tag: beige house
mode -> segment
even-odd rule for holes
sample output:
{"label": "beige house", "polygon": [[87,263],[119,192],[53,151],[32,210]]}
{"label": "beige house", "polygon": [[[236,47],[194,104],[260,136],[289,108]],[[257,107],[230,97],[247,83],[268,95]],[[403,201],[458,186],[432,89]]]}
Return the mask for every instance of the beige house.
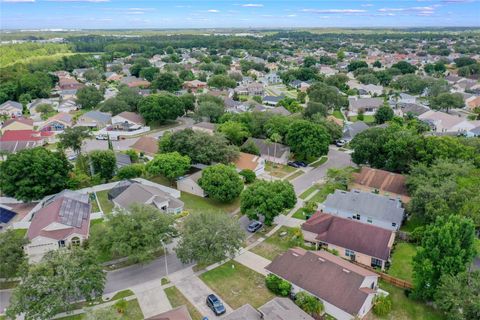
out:
{"label": "beige house", "polygon": [[185,177],[178,180],[177,181],[177,189],[181,191],[185,192],[202,197],[205,197],[206,195],[205,191],[199,186],[198,181],[201,177],[203,172],[201,169],[200,171]]}
{"label": "beige house", "polygon": [[0,130],[3,135],[7,130],[13,131],[22,130],[33,130],[34,126],[33,125],[33,120],[24,118],[13,118],[5,121],[2,126]]}

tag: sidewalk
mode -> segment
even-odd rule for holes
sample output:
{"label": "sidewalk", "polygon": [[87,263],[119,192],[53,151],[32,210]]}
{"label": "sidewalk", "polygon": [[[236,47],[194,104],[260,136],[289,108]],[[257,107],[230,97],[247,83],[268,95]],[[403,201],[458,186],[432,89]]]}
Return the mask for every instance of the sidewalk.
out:
{"label": "sidewalk", "polygon": [[162,287],[160,279],[157,281],[148,283],[137,286],[132,288],[132,290],[137,297],[138,301],[145,319],[167,311],[173,309]]}
{"label": "sidewalk", "polygon": [[234,260],[251,269],[257,272],[266,276],[271,273],[264,268],[271,263],[271,261],[254,253],[250,251],[244,251],[239,255],[234,258]]}

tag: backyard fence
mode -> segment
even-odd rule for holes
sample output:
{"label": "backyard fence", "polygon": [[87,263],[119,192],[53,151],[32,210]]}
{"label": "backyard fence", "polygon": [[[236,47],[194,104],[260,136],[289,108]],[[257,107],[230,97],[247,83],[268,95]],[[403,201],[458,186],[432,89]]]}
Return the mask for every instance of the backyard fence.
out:
{"label": "backyard fence", "polygon": [[378,274],[382,280],[383,280],[397,287],[404,289],[412,289],[413,285],[408,281],[394,277],[385,273],[379,271],[372,267],[361,264],[355,261],[351,261],[355,264]]}

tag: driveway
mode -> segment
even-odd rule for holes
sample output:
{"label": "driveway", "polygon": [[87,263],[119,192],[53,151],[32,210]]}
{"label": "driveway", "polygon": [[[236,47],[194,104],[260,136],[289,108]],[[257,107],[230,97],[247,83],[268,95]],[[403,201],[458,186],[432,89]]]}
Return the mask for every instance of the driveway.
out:
{"label": "driveway", "polygon": [[12,290],[8,289],[10,290],[0,290],[0,314],[4,313],[6,308],[8,307],[10,303],[10,299],[12,294]]}
{"label": "driveway", "polygon": [[[155,280],[160,281],[161,278],[167,276],[165,260],[165,256],[163,256],[147,264],[139,264],[113,271],[108,272],[104,293],[106,294],[122,290]],[[193,264],[182,264],[174,252],[166,256],[168,268],[168,272],[171,273],[187,268]]]}
{"label": "driveway", "polygon": [[314,184],[326,177],[327,171],[330,168],[341,168],[353,165],[350,154],[340,151],[336,150],[334,147],[330,147],[328,155],[328,161],[322,165],[309,171],[309,172],[300,176],[292,181],[297,196],[310,187]]}
{"label": "driveway", "polygon": [[140,285],[132,288],[138,300],[140,307],[145,318],[149,318],[170,310],[173,309],[161,285],[161,281],[159,280],[152,283],[148,283],[144,285]]}

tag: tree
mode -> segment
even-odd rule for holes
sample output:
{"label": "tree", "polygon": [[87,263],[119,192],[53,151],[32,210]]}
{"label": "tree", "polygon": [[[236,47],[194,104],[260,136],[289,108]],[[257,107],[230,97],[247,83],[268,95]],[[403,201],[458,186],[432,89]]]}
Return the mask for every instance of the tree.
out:
{"label": "tree", "polygon": [[129,261],[136,262],[146,262],[155,258],[155,254],[161,246],[163,241],[164,244],[169,243],[172,237],[176,234],[176,230],[173,225],[174,219],[172,215],[162,214],[156,207],[150,205],[136,204],[127,209],[116,208],[114,212],[105,223],[91,234],[91,247],[99,252],[109,253],[112,257],[128,257]]}
{"label": "tree", "polygon": [[430,99],[430,104],[431,108],[438,110],[444,110],[448,113],[450,109],[454,109],[461,108],[465,105],[464,100],[462,94],[458,93],[453,93],[443,92],[445,93],[441,93],[437,96]]}
{"label": "tree", "polygon": [[239,175],[243,177],[246,184],[249,184],[255,181],[256,180],[256,176],[255,172],[249,169],[244,169],[239,172]]}
{"label": "tree", "polygon": [[59,147],[63,149],[70,148],[78,155],[81,151],[83,140],[89,137],[90,135],[88,128],[84,127],[73,127],[69,128],[66,128],[63,133],[59,134]]}
{"label": "tree", "polygon": [[130,179],[140,177],[142,176],[145,170],[145,166],[142,164],[132,164],[123,167],[119,169],[117,173],[117,177],[121,180],[126,179]]}
{"label": "tree", "polygon": [[139,104],[139,111],[144,118],[148,123],[156,123],[163,124],[170,120],[174,120],[183,115],[185,111],[184,108],[184,103],[177,97],[173,95],[169,94],[152,94],[142,99]]}
{"label": "tree", "polygon": [[141,69],[139,75],[140,77],[152,82],[159,72],[159,68],[155,67],[147,67]]}
{"label": "tree", "polygon": [[140,57],[141,58],[136,58],[133,65],[129,68],[131,69],[129,70],[132,75],[138,77],[140,72],[143,68],[146,68],[151,66],[150,62],[146,58]]}
{"label": "tree", "polygon": [[48,252],[40,263],[30,266],[29,272],[25,273],[19,286],[14,289],[7,315],[12,318],[23,313],[27,319],[50,319],[58,313],[69,310],[72,303],[84,299],[89,301],[102,296],[105,282],[105,273],[92,252],[79,248],[72,248],[72,250],[57,250]]}
{"label": "tree", "polygon": [[158,74],[153,81],[151,85],[152,87],[153,88],[164,91],[174,92],[180,90],[182,85],[182,82],[178,76],[173,73],[168,72],[164,72]]}
{"label": "tree", "polygon": [[93,86],[86,86],[84,87],[79,89],[76,94],[77,98],[77,102],[81,107],[83,109],[88,109],[95,108],[103,99],[103,94],[97,89]]}
{"label": "tree", "polygon": [[147,165],[147,172],[152,175],[156,175],[160,174],[165,177],[171,181],[173,181],[177,178],[185,174],[189,170],[191,165],[191,160],[187,155],[183,156],[179,153],[175,151],[170,153],[162,153],[155,156]]}
{"label": "tree", "polygon": [[89,156],[90,164],[94,174],[98,174],[102,180],[107,181],[112,179],[115,173],[116,167],[116,160],[115,153],[111,150],[95,150],[91,152],[90,151]]}
{"label": "tree", "polygon": [[208,167],[203,170],[202,175],[198,182],[199,186],[203,189],[208,196],[215,200],[222,202],[231,202],[239,196],[243,189],[243,183],[234,167],[222,164],[218,164],[213,166]]}
{"label": "tree", "polygon": [[47,195],[55,194],[63,190],[67,186],[68,176],[71,166],[63,153],[53,152],[41,147],[25,149],[15,154],[9,155],[6,161],[0,163],[0,188],[6,196],[14,197],[19,200],[26,201],[37,200],[42,198]]}
{"label": "tree", "polygon": [[265,279],[265,283],[267,288],[271,291],[277,295],[285,297],[289,296],[290,293],[292,289],[292,285],[288,281],[284,280],[273,274],[269,274]]}
{"label": "tree", "polygon": [[21,271],[27,266],[27,260],[22,246],[26,245],[29,241],[23,236],[11,229],[9,229],[4,232],[0,233],[0,273],[2,277],[7,279],[19,276]]}
{"label": "tree", "polygon": [[194,261],[200,264],[206,265],[223,260],[234,255],[242,246],[245,238],[245,233],[240,227],[237,220],[225,214],[209,212],[198,213],[190,214],[185,220],[180,240],[175,250],[179,259],[184,263],[188,263]]}
{"label": "tree", "polygon": [[130,107],[129,110],[123,110],[119,112],[114,110],[120,110],[120,108],[112,108],[111,112],[115,115],[117,113],[113,113],[115,112],[119,113],[123,111],[131,111],[133,112],[137,110],[138,105],[142,98],[142,96],[138,93],[138,89],[134,88],[131,88],[125,85],[119,87],[119,92],[116,97],[117,101],[122,101],[124,102]]}
{"label": "tree", "polygon": [[41,115],[42,120],[46,120],[47,119],[56,112],[52,105],[48,104],[40,104],[34,109],[38,112],[42,114]]}
{"label": "tree", "polygon": [[319,102],[309,101],[307,104],[307,106],[304,111],[304,116],[310,118],[315,114],[319,114],[325,117],[328,113],[328,109],[324,104]]}
{"label": "tree", "polygon": [[400,70],[402,74],[415,73],[415,72],[417,69],[418,68],[405,61],[400,61],[400,62],[393,64],[392,67],[393,68]]}
{"label": "tree", "polygon": [[324,308],[323,303],[317,298],[309,294],[305,291],[299,291],[295,296],[295,304],[301,308],[304,311],[309,314],[313,316],[318,316],[323,312]]}
{"label": "tree", "polygon": [[200,102],[199,104],[197,112],[197,116],[200,117],[204,117],[208,118],[209,121],[214,123],[218,122],[219,118],[225,113],[225,108],[223,104],[218,104],[210,101]]}
{"label": "tree", "polygon": [[444,314],[448,320],[463,320],[476,319],[480,314],[480,306],[478,302],[480,301],[480,272],[479,270],[471,272],[469,271],[460,273],[456,275],[447,274],[442,276],[440,283],[435,294],[435,299],[436,305]]}
{"label": "tree", "polygon": [[373,64],[372,66],[375,68],[381,68],[382,66],[381,62],[378,60],[376,60]]}
{"label": "tree", "polygon": [[360,68],[368,68],[368,64],[364,61],[357,60],[349,63],[347,67],[348,72],[352,72]]}
{"label": "tree", "polygon": [[342,95],[336,87],[327,85],[327,84],[321,82],[317,82],[308,88],[307,93],[310,101],[314,102],[321,103],[329,108],[328,109],[345,107],[349,104],[347,98]]}
{"label": "tree", "polygon": [[386,105],[379,107],[374,116],[376,124],[382,124],[391,120],[394,116],[394,112],[392,108]]}
{"label": "tree", "polygon": [[426,227],[421,240],[421,246],[413,260],[413,278],[414,290],[412,293],[415,297],[424,300],[429,300],[433,298],[438,286],[443,275],[455,275],[466,270],[467,266],[471,263],[476,253],[475,246],[475,228],[473,222],[469,219],[454,215],[447,217],[437,217],[434,223]]}
{"label": "tree", "polygon": [[194,111],[195,107],[195,104],[196,100],[195,95],[194,95],[190,93],[187,93],[180,96],[179,97],[180,100],[183,104],[185,112],[192,111]]}
{"label": "tree", "polygon": [[324,128],[319,125],[304,120],[300,120],[293,123],[290,127],[287,134],[286,141],[297,159],[300,160],[312,161],[323,155],[327,155],[330,137]]}
{"label": "tree", "polygon": [[320,113],[317,113],[312,116],[311,121],[321,126],[326,130],[330,137],[330,141],[333,142],[338,139],[340,139],[343,135],[343,127],[339,125],[334,121],[329,118],[327,118],[323,117]]}
{"label": "tree", "polygon": [[382,317],[383,317],[387,316],[390,312],[392,308],[392,301],[389,295],[380,294],[375,296],[374,301],[373,311],[375,315]]}
{"label": "tree", "polygon": [[84,77],[87,81],[94,82],[99,81],[102,79],[102,75],[101,74],[98,70],[94,69],[90,69],[86,71],[85,70]]}
{"label": "tree", "polygon": [[238,85],[237,84],[236,80],[233,79],[226,75],[218,74],[219,75],[214,75],[210,77],[207,83],[209,87],[220,88],[218,89],[230,88],[234,88]]}
{"label": "tree", "polygon": [[475,64],[478,62],[474,59],[470,57],[466,56],[463,57],[461,57],[454,59],[454,62],[457,68],[459,68],[470,65]]}
{"label": "tree", "polygon": [[241,146],[240,150],[243,152],[256,155],[260,155],[260,151],[256,144],[251,140],[250,139]]}
{"label": "tree", "polygon": [[218,131],[224,134],[229,141],[236,145],[241,145],[249,136],[250,138],[250,133],[247,128],[243,123],[232,121],[228,121],[223,123],[218,126]]}
{"label": "tree", "polygon": [[100,110],[104,112],[111,112],[113,116],[125,111],[131,111],[131,112],[135,111],[135,108],[129,105],[126,101],[122,100],[117,96],[117,97],[111,98],[104,101],[100,106]]}
{"label": "tree", "polygon": [[285,210],[293,208],[296,202],[296,196],[292,185],[287,181],[273,181],[271,182],[258,180],[244,190],[241,196],[241,212],[247,215],[250,219],[254,219],[258,220],[261,214],[265,219],[265,224],[270,225],[275,217]]}

